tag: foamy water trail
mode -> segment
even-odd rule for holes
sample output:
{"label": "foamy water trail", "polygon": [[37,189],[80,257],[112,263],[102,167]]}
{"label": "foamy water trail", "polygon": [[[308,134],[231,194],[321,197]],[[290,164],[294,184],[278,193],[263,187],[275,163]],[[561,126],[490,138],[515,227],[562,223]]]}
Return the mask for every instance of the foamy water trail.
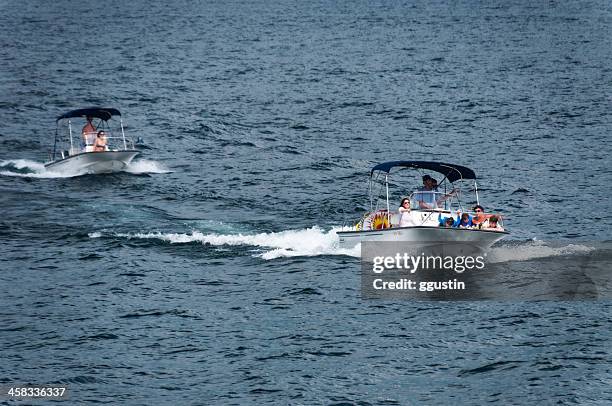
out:
{"label": "foamy water trail", "polygon": [[[159,232],[139,233],[117,233],[111,234],[118,237],[142,239],[155,239],[173,243],[187,243],[198,242],[215,246],[243,246],[260,247],[263,251],[253,255],[266,260],[284,257],[331,255],[344,255],[356,257],[360,257],[360,246],[350,249],[339,249],[339,241],[336,232],[344,229],[336,226],[327,232],[316,226],[311,228],[298,230],[290,230],[273,233],[243,234],[218,234],[214,233],[206,234],[196,231],[189,233],[163,233]],[[90,238],[99,238],[105,235],[101,232],[89,233]]]}
{"label": "foamy water trail", "polygon": [[488,262],[494,263],[498,263],[516,261],[526,261],[534,259],[568,255],[581,255],[592,251],[597,248],[582,244],[575,244],[569,243],[567,244],[554,246],[544,241],[535,240],[527,242],[521,242],[514,245],[510,244],[492,248],[489,252],[488,257]]}
{"label": "foamy water trail", "polygon": [[133,161],[129,164],[125,170],[125,172],[136,174],[143,174],[147,173],[158,174],[169,173],[171,172],[166,166],[159,162],[151,160],[143,159],[138,159]]}
{"label": "foamy water trail", "polygon": [[[14,160],[8,160],[0,162],[0,175],[5,176],[36,178],[67,178],[85,175],[83,171],[78,172],[56,171],[46,169],[43,163],[24,159],[18,159]],[[134,174],[143,174],[148,173],[159,174],[171,172],[161,163],[150,160],[142,159],[133,162],[123,171]]]}
{"label": "foamy water trail", "polygon": [[64,178],[78,176],[83,173],[66,173],[50,171],[46,169],[43,163],[24,159],[17,159],[15,160],[8,160],[0,162],[0,175],[5,176],[25,177],[32,178]]}
{"label": "foamy water trail", "polygon": [[[344,255],[359,258],[361,254],[361,245],[348,249],[340,248],[336,231],[347,231],[348,227],[335,227],[330,230],[326,231],[317,226],[311,228],[296,230],[289,230],[273,233],[232,233],[222,234],[214,232],[206,233],[199,231],[193,231],[189,233],[169,233],[157,232],[135,233],[110,233],[97,231],[89,234],[89,238],[101,238],[107,235],[131,239],[153,239],[175,244],[198,242],[215,246],[235,246],[256,247],[260,248],[254,256],[268,260],[285,257],[333,255]],[[580,255],[591,252],[597,248],[588,245],[567,243],[554,245],[541,241],[535,241],[521,242],[517,241],[489,249],[487,254],[489,263],[498,263],[518,261],[526,261],[541,258],[569,255]]]}

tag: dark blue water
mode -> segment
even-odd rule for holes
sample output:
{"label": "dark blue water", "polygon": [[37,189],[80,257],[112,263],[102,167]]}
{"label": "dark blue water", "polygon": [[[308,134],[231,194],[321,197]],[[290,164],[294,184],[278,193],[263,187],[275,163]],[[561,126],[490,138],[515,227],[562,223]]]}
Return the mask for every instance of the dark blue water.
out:
{"label": "dark blue water", "polygon": [[[485,207],[503,213],[512,236],[493,250],[499,262],[532,276],[572,263],[598,264],[598,270],[609,270],[609,253],[599,244],[612,238],[608,184],[612,183],[609,153],[612,125],[612,9],[609,2],[283,2],[110,2],[0,2],[0,384],[69,384],[73,403],[150,404],[430,404],[536,403],[605,404],[612,401],[610,301],[408,302],[361,300],[358,253],[338,250],[335,230],[358,219],[367,207],[367,172],[376,162],[400,159],[431,159],[458,163],[476,170]],[[42,164],[52,146],[56,117],[67,110],[93,105],[113,106],[122,111],[128,135],[143,138],[146,148],[127,174],[64,177],[46,172]],[[499,288],[519,294],[530,279]]]}

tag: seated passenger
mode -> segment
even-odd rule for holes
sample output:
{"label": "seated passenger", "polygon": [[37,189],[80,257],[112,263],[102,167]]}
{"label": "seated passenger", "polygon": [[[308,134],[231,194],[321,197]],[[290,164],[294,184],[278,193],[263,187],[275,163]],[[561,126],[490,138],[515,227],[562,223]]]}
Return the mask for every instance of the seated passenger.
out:
{"label": "seated passenger", "polygon": [[460,218],[458,214],[457,221],[455,227],[460,228],[472,228],[473,226],[472,220],[471,216],[467,213],[463,213]]}
{"label": "seated passenger", "polygon": [[400,206],[398,210],[400,215],[399,227],[404,227],[415,226],[417,225],[411,215],[410,198],[403,198],[401,202]]}
{"label": "seated passenger", "polygon": [[456,221],[452,216],[446,217],[442,217],[440,213],[438,216],[439,227],[454,227],[456,222]]}
{"label": "seated passenger", "polygon": [[440,220],[439,221],[439,227],[441,227],[450,228],[455,227],[455,220],[451,217],[445,217]]}
{"label": "seated passenger", "polygon": [[96,139],[94,145],[94,151],[97,152],[101,152],[106,151],[107,141],[104,131],[98,131]]}
{"label": "seated passenger", "polygon": [[498,217],[494,215],[492,215],[483,225],[482,229],[486,230],[495,231],[504,231],[504,228],[500,225],[498,223]]}
{"label": "seated passenger", "polygon": [[484,213],[484,208],[480,205],[476,205],[472,208],[475,214],[473,218],[472,216],[472,221],[473,225],[478,226],[482,224],[486,219],[487,217]]}

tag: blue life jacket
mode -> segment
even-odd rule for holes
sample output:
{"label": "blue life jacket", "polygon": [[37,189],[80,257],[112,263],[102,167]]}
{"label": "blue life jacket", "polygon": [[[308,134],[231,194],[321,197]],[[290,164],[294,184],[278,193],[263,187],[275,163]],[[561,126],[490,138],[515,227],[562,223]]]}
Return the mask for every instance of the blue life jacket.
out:
{"label": "blue life jacket", "polygon": [[457,227],[461,226],[466,227],[472,227],[473,225],[472,218],[468,213],[468,220],[467,224],[462,224],[461,220],[461,216],[458,215],[453,227]]}

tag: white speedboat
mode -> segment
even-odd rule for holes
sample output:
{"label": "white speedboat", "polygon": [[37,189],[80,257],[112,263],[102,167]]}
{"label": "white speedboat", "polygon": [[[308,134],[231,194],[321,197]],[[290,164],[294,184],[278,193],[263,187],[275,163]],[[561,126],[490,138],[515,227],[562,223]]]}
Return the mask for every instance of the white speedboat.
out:
{"label": "white speedboat", "polygon": [[[486,249],[509,233],[503,229],[502,215],[490,213],[475,213],[467,207],[462,195],[462,181],[473,180],[473,190],[476,198],[469,203],[480,205],[475,173],[467,167],[445,163],[421,161],[393,161],[377,165],[370,171],[370,209],[351,230],[337,232],[341,248],[351,248],[364,241],[411,243],[415,244],[426,243],[436,244],[453,243],[463,244],[480,249]],[[390,177],[391,170],[398,172],[405,169],[411,169],[421,172],[424,180],[432,181],[429,187],[423,186],[410,194],[410,211],[403,214],[408,217],[409,226],[400,226],[400,213],[396,208],[405,195],[397,197],[397,204],[392,208],[390,202]],[[444,175],[438,186],[433,186],[437,180],[424,172]],[[459,225],[460,216],[467,212],[468,226]],[[497,227],[493,228],[489,222],[494,216],[497,221]]]}
{"label": "white speedboat", "polygon": [[[45,163],[45,168],[50,171],[74,174],[96,174],[123,171],[140,152],[134,149],[133,141],[126,138],[119,110],[112,108],[104,108],[94,107],[89,108],[73,110],[59,116],[56,121],[57,126],[53,150],[50,154],[50,160]],[[119,117],[118,127],[112,121],[113,117]],[[74,124],[78,126],[76,135],[73,128]],[[84,123],[83,131],[78,127]],[[120,131],[119,135],[114,134]]]}

